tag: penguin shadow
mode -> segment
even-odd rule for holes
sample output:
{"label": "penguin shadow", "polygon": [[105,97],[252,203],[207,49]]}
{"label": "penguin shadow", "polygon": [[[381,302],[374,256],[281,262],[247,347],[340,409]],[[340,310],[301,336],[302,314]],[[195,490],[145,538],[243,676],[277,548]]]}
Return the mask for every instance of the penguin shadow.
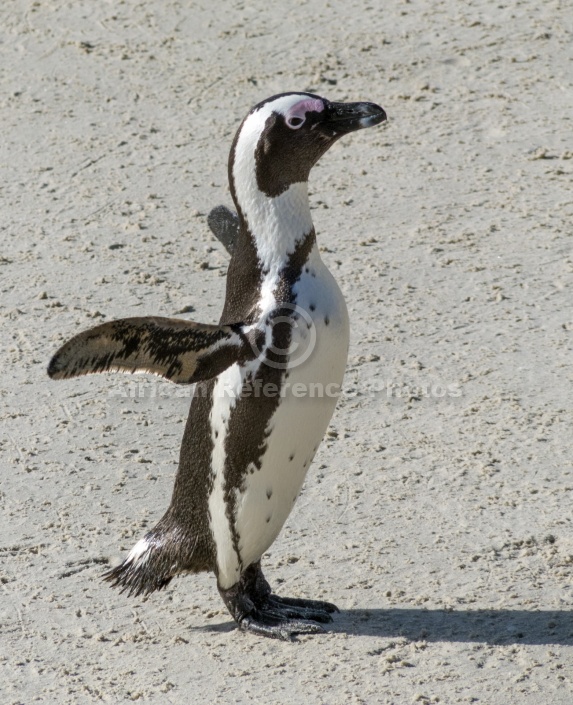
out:
{"label": "penguin shadow", "polygon": [[[527,644],[532,645],[573,645],[573,611],[541,610],[537,611],[494,609],[455,610],[407,608],[390,608],[386,609],[361,609],[343,610],[334,616],[333,622],[325,627],[327,632],[359,636],[387,638],[405,638],[412,641],[483,643],[493,645]],[[220,633],[233,631],[236,627],[233,622],[223,622],[197,628],[193,631]]]}
{"label": "penguin shadow", "polygon": [[385,638],[406,638],[413,641],[446,642],[470,642],[498,645],[523,644],[536,645],[552,644],[573,645],[573,611],[488,609],[458,610],[407,608],[389,608],[385,609],[366,609],[344,610],[335,616],[333,624],[329,625],[329,631],[358,636],[377,636]]}

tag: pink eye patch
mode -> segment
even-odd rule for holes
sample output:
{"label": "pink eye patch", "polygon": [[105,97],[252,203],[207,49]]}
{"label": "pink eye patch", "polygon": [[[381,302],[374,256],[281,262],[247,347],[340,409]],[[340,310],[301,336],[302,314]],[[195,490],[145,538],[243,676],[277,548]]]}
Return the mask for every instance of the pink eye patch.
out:
{"label": "pink eye patch", "polygon": [[304,121],[306,117],[306,112],[322,112],[324,109],[324,104],[322,100],[312,98],[308,98],[298,102],[288,109],[284,115],[287,122],[291,121],[292,119]]}

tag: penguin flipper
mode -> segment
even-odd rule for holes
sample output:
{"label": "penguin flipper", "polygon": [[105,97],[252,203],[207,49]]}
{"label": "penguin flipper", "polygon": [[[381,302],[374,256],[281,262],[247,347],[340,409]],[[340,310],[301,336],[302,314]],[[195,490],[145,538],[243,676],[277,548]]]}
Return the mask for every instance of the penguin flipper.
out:
{"label": "penguin flipper", "polygon": [[221,325],[210,325],[163,317],[142,317],[116,320],[87,330],[73,337],[58,350],[49,363],[48,374],[52,379],[64,379],[88,374],[106,372],[142,372],[155,374],[176,383],[189,384],[215,377],[236,362],[255,359],[258,354],[255,342],[251,343],[245,332],[243,324]]}
{"label": "penguin flipper", "polygon": [[239,219],[236,213],[225,206],[219,205],[212,209],[209,214],[207,220],[208,225],[214,235],[223,245],[229,254],[232,256],[239,231]]}

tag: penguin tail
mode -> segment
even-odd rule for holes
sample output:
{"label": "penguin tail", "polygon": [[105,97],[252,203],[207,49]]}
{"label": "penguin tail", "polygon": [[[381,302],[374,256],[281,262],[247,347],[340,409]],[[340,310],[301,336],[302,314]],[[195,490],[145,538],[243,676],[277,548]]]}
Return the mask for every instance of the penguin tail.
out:
{"label": "penguin tail", "polygon": [[148,535],[136,544],[123,562],[118,566],[104,573],[103,579],[111,583],[112,587],[119,587],[121,592],[127,592],[129,597],[144,594],[149,594],[168,585],[173,575],[161,558],[161,551],[157,550],[157,542],[152,536]]}
{"label": "penguin tail", "polygon": [[121,564],[103,574],[103,579],[111,583],[111,587],[119,587],[121,593],[127,592],[129,597],[150,594],[167,586],[175,575],[185,572],[198,572],[201,568],[195,569],[191,566],[193,553],[197,543],[191,541],[187,538],[179,536],[164,535],[151,531],[135,545]]}

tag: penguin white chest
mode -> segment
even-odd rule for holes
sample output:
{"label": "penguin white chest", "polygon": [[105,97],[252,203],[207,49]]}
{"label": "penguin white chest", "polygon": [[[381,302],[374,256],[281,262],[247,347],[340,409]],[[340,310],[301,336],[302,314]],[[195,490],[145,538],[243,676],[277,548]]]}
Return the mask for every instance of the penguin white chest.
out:
{"label": "penguin white chest", "polygon": [[280,402],[268,423],[266,447],[255,472],[245,474],[242,486],[236,488],[236,510],[234,520],[241,565],[246,566],[257,560],[270,546],[282,528],[300,491],[309,466],[326,430],[337,401],[346,365],[349,335],[348,316],[344,299],[334,279],[319,257],[311,259],[293,289],[299,316],[292,330],[291,355],[280,392]]}

